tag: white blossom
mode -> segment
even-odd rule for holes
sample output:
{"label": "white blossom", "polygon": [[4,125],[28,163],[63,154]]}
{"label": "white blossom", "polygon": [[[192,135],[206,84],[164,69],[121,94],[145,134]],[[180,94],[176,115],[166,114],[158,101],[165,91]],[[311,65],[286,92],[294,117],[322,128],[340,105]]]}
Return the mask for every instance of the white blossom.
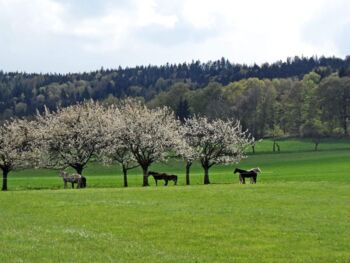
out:
{"label": "white blossom", "polygon": [[19,119],[13,119],[15,120],[5,121],[0,127],[0,168],[3,172],[3,183],[2,190],[5,191],[7,190],[7,176],[9,172],[15,169],[28,167],[35,166],[35,158],[37,153],[35,151],[35,131],[37,131],[35,122]]}
{"label": "white blossom", "polygon": [[128,100],[121,105],[120,110],[121,115],[120,138],[125,146],[129,149],[137,162],[143,170],[143,174],[144,178],[143,183],[144,187],[148,185],[148,168],[154,161],[165,161],[170,157],[172,152],[180,145],[182,140],[180,132],[178,128],[180,124],[175,118],[173,112],[166,108],[150,109],[136,101]]}
{"label": "white blossom", "polygon": [[98,151],[105,146],[104,132],[107,125],[103,118],[105,110],[103,106],[97,103],[89,102],[90,103],[80,104],[60,109],[56,112],[49,112],[47,109],[43,115],[38,115],[38,120],[41,126],[40,142],[42,151],[41,158],[41,166],[60,169],[68,167],[72,167],[80,174],[91,158],[97,155]]}
{"label": "white blossom", "polygon": [[128,185],[127,174],[128,170],[135,168],[139,166],[134,156],[128,147],[124,142],[123,137],[121,132],[126,130],[122,128],[122,122],[121,114],[119,108],[114,105],[110,105],[106,111],[103,118],[107,125],[104,133],[105,143],[105,147],[101,150],[100,155],[100,159],[106,164],[119,163],[122,167],[123,174],[124,178],[124,186],[127,187]]}
{"label": "white blossom", "polygon": [[204,183],[206,184],[210,183],[208,171],[214,165],[221,164],[236,163],[246,156],[244,152],[247,146],[252,144],[254,141],[246,131],[242,131],[240,123],[232,120],[225,121],[219,119],[210,121],[205,117],[195,117],[186,120],[182,132],[187,143],[193,150],[184,152],[184,156],[189,160],[195,158],[199,159],[205,172]]}

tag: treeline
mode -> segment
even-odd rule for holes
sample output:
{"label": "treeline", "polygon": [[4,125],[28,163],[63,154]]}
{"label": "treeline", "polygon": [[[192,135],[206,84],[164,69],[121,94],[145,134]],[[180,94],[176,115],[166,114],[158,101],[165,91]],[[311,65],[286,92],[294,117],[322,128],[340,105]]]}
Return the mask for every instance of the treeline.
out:
{"label": "treeline", "polygon": [[293,136],[310,137],[316,139],[333,136],[349,136],[348,130],[350,114],[350,77],[340,77],[335,74],[322,79],[319,74],[312,72],[307,74],[300,80],[296,78],[278,79],[273,80],[252,78],[237,81],[224,86],[218,83],[211,83],[201,90],[191,90],[190,85],[185,83],[174,84],[168,91],[161,93],[148,103],[153,107],[164,105],[171,107],[181,119],[189,117],[193,113],[206,116],[211,119],[222,118],[235,118],[241,121],[243,127],[248,129],[256,138],[270,137],[275,138],[286,136]]}
{"label": "treeline", "polygon": [[163,105],[171,106],[181,119],[196,114],[205,115],[211,118],[236,118],[241,120],[244,127],[249,129],[256,137],[291,135],[302,136],[316,135],[321,136],[348,135],[349,103],[350,56],[345,59],[336,58],[296,57],[270,64],[256,65],[250,66],[232,63],[225,59],[203,63],[199,61],[174,65],[168,64],[161,66],[143,66],[132,68],[119,68],[115,70],[104,69],[87,73],[65,74],[43,74],[9,73],[0,72],[0,119],[4,120],[14,116],[31,116],[38,110],[43,111],[45,104],[50,110],[71,105],[88,99],[103,100],[110,103],[126,97],[138,97],[152,107]]}

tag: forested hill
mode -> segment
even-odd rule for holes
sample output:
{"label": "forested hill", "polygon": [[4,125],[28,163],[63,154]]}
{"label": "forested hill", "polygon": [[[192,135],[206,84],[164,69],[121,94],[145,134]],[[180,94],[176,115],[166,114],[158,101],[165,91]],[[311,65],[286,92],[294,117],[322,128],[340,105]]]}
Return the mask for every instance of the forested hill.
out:
{"label": "forested hill", "polygon": [[[311,58],[299,57],[291,58],[284,62],[280,61],[272,64],[251,65],[234,64],[223,58],[217,61],[202,63],[198,61],[174,65],[168,64],[161,66],[140,66],[132,68],[104,69],[86,73],[52,74],[5,73],[0,70],[0,121],[15,116],[29,116],[35,113],[37,109],[41,111],[45,105],[52,109],[73,104],[88,99],[112,101],[130,96],[144,99],[149,106],[157,106],[166,105],[172,107],[180,118],[186,117],[192,114],[203,114],[209,117],[234,118],[240,119],[245,127],[250,129],[255,136],[262,137],[277,133],[301,135],[304,125],[314,126],[319,125],[323,127],[327,134],[347,134],[348,116],[350,99],[347,90],[339,100],[330,99],[338,105],[326,105],[330,95],[336,92],[330,88],[339,88],[340,83],[347,89],[346,77],[350,75],[350,56],[343,59],[332,57]],[[317,113],[306,113],[311,105],[318,108]],[[325,110],[331,110],[333,115]],[[330,93],[325,92],[329,87]],[[308,107],[304,105],[311,103]]]}

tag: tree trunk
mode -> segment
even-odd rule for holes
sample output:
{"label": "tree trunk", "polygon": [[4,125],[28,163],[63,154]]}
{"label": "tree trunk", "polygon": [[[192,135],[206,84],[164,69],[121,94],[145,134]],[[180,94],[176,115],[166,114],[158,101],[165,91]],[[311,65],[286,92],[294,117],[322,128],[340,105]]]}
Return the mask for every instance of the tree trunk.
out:
{"label": "tree trunk", "polygon": [[255,154],[255,145],[250,146],[252,147],[252,153]]}
{"label": "tree trunk", "polygon": [[8,169],[4,168],[6,169],[3,169],[3,178],[2,191],[6,191],[8,190],[7,185],[7,181],[8,173],[9,173]]}
{"label": "tree trunk", "polygon": [[276,150],[276,142],[277,141],[273,140],[273,152],[277,151]]}
{"label": "tree trunk", "polygon": [[280,153],[280,147],[278,143],[276,143],[278,153],[279,151]]}
{"label": "tree trunk", "polygon": [[191,161],[187,161],[186,166],[186,185],[190,185],[190,166],[191,168],[192,163]]}
{"label": "tree trunk", "polygon": [[82,172],[84,168],[82,165],[78,165],[73,167],[76,171],[78,174],[82,175]]}
{"label": "tree trunk", "polygon": [[146,187],[144,186],[149,186],[148,179],[148,166],[146,167],[142,167],[143,171],[143,186]]}
{"label": "tree trunk", "polygon": [[318,148],[319,142],[318,141],[314,142],[315,144],[315,146],[314,150],[317,151],[318,151]]}
{"label": "tree trunk", "polygon": [[124,187],[128,187],[128,182],[127,173],[127,169],[123,164],[123,173],[124,183]]}
{"label": "tree trunk", "polygon": [[204,172],[204,184],[210,184],[209,175],[209,167],[207,166],[203,166]]}

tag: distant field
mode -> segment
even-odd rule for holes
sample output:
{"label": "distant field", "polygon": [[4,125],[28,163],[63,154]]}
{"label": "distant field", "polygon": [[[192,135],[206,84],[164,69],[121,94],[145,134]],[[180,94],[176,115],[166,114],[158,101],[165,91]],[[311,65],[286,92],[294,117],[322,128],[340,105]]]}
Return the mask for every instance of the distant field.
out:
{"label": "distant field", "polygon": [[[233,171],[234,167],[249,168],[259,166],[263,172],[258,179],[260,183],[269,183],[275,181],[332,181],[336,180],[346,182],[350,181],[348,174],[350,158],[350,140],[326,140],[319,145],[320,150],[316,152],[313,151],[313,143],[309,140],[288,139],[288,140],[279,141],[281,148],[281,153],[272,153],[272,142],[268,139],[257,144],[255,156],[250,153],[249,158],[243,160],[240,164],[225,166],[214,166],[210,171],[211,183],[238,183],[238,177],[233,175]],[[58,177],[58,171],[46,170],[26,170],[12,173],[9,175],[9,190],[16,190],[41,189],[58,189],[63,188],[63,184],[62,179]],[[122,180],[120,167],[117,165],[105,167],[100,164],[90,164],[84,173],[88,180],[88,187],[99,188],[122,187],[123,183]],[[152,170],[173,173],[179,175],[179,185],[185,185],[185,163],[181,160],[173,160],[163,164],[155,164],[150,169]],[[199,163],[195,163],[191,170],[191,184],[203,184],[203,171]],[[130,170],[129,183],[131,187],[139,187],[142,183],[142,171],[139,169]],[[154,185],[152,178],[150,178],[150,184]]]}
{"label": "distant field", "polygon": [[[298,152],[310,152],[314,151],[315,145],[311,139],[288,138],[286,139],[280,139],[276,141],[280,145],[281,153]],[[350,150],[350,139],[322,139],[318,147],[318,151],[340,150],[345,149]],[[257,143],[256,148],[256,154],[263,153],[267,153],[272,152],[273,144],[271,140],[267,139]]]}
{"label": "distant field", "polygon": [[118,167],[104,167],[98,164],[91,164],[86,173],[89,188],[81,190],[62,189],[63,184],[56,172],[39,170],[22,171],[10,175],[8,192],[0,194],[0,238],[0,262],[283,262],[350,262],[350,141],[330,141],[320,145],[320,151],[312,152],[313,146],[306,141],[290,140],[280,142],[282,153],[271,153],[272,141],[265,141],[257,146],[257,154],[252,155],[237,166],[244,168],[259,166],[263,172],[259,177],[257,185],[239,185],[237,176],[233,176],[233,166],[223,166],[213,167],[210,172],[212,185],[202,185],[203,175],[198,163],[194,164],[191,175],[192,186],[184,186],[184,163],[176,159],[166,164],[157,164],[151,169],[174,173],[180,175],[179,186],[154,186],[154,182],[150,179],[151,187],[146,188],[140,187],[142,180],[140,170],[132,171],[129,178],[131,187],[124,189]]}

